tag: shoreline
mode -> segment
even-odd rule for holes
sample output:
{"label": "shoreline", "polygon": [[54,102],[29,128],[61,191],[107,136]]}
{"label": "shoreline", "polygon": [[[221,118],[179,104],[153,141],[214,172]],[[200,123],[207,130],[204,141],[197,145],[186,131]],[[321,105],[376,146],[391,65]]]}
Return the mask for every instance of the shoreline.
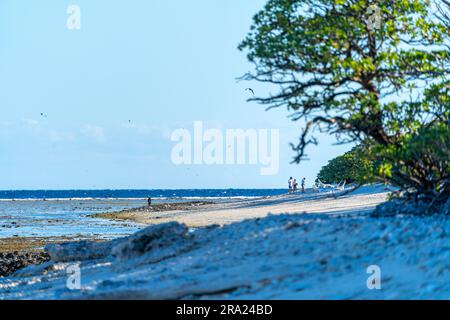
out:
{"label": "shoreline", "polygon": [[198,210],[204,207],[210,206],[217,203],[210,201],[185,201],[187,202],[161,203],[154,204],[150,206],[145,206],[136,208],[110,212],[91,214],[90,217],[95,218],[99,218],[113,220],[126,220],[136,222],[130,219],[126,218],[128,214],[136,213],[145,214],[165,212],[174,211],[187,211]]}
{"label": "shoreline", "polygon": [[31,237],[16,237],[0,238],[0,253],[25,252],[40,252],[44,251],[44,247],[49,244],[60,244],[69,242],[86,241],[84,240],[98,242],[107,241],[95,236],[89,237],[61,236],[54,237]]}
{"label": "shoreline", "polygon": [[364,212],[372,210],[378,205],[387,200],[389,190],[383,185],[366,187],[371,191],[357,191],[341,196],[342,192],[329,193],[331,192],[315,193],[311,192],[276,196],[264,197],[256,199],[236,200],[228,202],[202,202],[197,205],[193,202],[174,204],[167,204],[167,209],[162,205],[155,205],[155,209],[149,209],[154,206],[91,215],[93,217],[121,221],[128,221],[146,225],[152,225],[170,222],[177,222],[182,223],[192,228],[204,227],[215,225],[221,226],[248,219],[263,218],[270,214],[287,214],[310,213],[320,214],[324,213],[331,214],[338,214],[353,210]]}
{"label": "shoreline", "polygon": [[[416,216],[374,217],[370,215],[371,210],[386,199],[388,192],[381,186],[367,186],[353,193],[334,198],[327,194],[310,194],[276,197],[223,204],[209,204],[181,214],[176,210],[151,213],[134,212],[136,219],[146,220],[150,225],[129,236],[101,243],[79,242],[49,246],[48,250],[51,260],[41,265],[28,267],[0,280],[0,299],[219,299],[223,300],[282,299],[447,299],[450,293],[449,279],[450,275],[450,218],[442,216],[420,217]],[[66,266],[78,263],[82,275],[81,290],[68,290]],[[380,266],[382,290],[370,290],[367,285],[368,266]],[[130,213],[122,212],[119,218],[127,218]]]}
{"label": "shoreline", "polygon": [[[252,199],[242,199],[226,202],[196,201],[173,203],[160,203],[148,206],[114,212],[108,212],[89,215],[89,217],[138,223],[147,226],[175,222],[185,225],[189,228],[196,228],[227,225],[245,220],[263,218],[269,215],[294,214],[300,213],[337,215],[350,210],[356,210],[360,213],[371,210],[386,199],[387,193],[379,188],[374,192],[356,194],[351,194],[337,198],[329,193],[311,193],[274,196]],[[33,264],[45,262],[50,259],[43,247],[51,244],[58,245],[66,243],[74,243],[86,240],[92,242],[108,242],[97,235],[89,237],[61,236],[55,237],[18,237],[0,238],[0,276],[7,276],[24,267]]]}

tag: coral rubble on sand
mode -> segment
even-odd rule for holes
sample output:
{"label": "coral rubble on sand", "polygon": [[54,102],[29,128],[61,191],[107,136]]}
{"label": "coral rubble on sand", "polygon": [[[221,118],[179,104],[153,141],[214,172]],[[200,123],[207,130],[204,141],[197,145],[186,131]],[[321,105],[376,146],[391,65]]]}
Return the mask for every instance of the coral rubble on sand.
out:
{"label": "coral rubble on sand", "polygon": [[[89,243],[75,243],[49,246],[48,251],[53,261],[20,270],[10,277],[0,279],[0,298],[63,299],[87,298],[104,299],[195,299],[210,298],[233,299],[329,299],[430,298],[447,299],[450,295],[450,220],[446,217],[396,217],[372,218],[365,214],[332,216],[323,214],[300,214],[296,215],[271,215],[265,218],[248,220],[220,227],[214,226],[192,230],[181,224],[175,222],[151,226],[131,236],[99,244]],[[78,262],[81,267],[81,290],[71,290],[67,288],[67,266]],[[367,269],[371,264],[381,267],[381,290],[368,290],[367,285]]]}
{"label": "coral rubble on sand", "polygon": [[375,210],[371,214],[371,216],[376,217],[382,217],[404,215],[408,215],[423,216],[436,214],[437,215],[446,216],[450,215],[450,197],[438,210],[431,210],[432,214],[430,214],[430,202],[418,201],[417,202],[398,198],[400,199],[394,199],[390,201],[385,202],[377,206]]}
{"label": "coral rubble on sand", "polygon": [[0,253],[0,277],[5,277],[12,274],[16,271],[20,269],[30,265],[34,265],[46,262],[50,260],[50,256],[44,252],[19,252],[15,251],[17,252]]}

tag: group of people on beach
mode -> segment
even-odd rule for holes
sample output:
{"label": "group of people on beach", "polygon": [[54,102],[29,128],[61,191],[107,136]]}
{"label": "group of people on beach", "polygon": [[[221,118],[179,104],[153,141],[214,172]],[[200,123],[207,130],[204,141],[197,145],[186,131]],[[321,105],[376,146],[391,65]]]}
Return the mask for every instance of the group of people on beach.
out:
{"label": "group of people on beach", "polygon": [[[290,194],[299,192],[298,191],[298,184],[297,179],[293,179],[293,177],[290,177],[289,181],[288,179],[288,193]],[[303,193],[305,192],[306,180],[306,179],[304,176],[301,181],[301,188]]]}

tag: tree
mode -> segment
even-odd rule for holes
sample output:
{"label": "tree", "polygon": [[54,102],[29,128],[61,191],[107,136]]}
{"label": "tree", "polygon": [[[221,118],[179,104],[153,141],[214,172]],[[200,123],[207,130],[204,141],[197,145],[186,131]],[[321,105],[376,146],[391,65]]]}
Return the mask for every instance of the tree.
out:
{"label": "tree", "polygon": [[324,183],[338,183],[344,180],[348,183],[364,183],[371,182],[372,172],[374,167],[371,161],[368,160],[364,155],[364,148],[360,147],[355,147],[350,151],[329,161],[327,165],[323,166],[318,174],[317,178]]}
{"label": "tree", "polygon": [[450,1],[448,0],[438,0],[436,1],[437,3],[436,4],[438,11],[437,15],[436,15],[438,19],[440,19],[443,23],[447,25],[447,27],[450,27],[450,11],[449,13],[450,5]]}
{"label": "tree", "polygon": [[[448,159],[444,160],[444,174],[430,184],[422,182],[423,174],[415,175],[422,159],[408,158],[406,162],[411,170],[397,170],[389,176],[387,168],[398,168],[402,166],[395,158],[395,153],[408,149],[407,145],[430,128],[439,127],[448,128],[450,103],[448,98],[450,83],[446,78],[450,72],[450,57],[448,43],[450,31],[442,19],[436,19],[436,6],[428,0],[269,0],[262,11],[256,14],[250,32],[238,48],[248,51],[248,59],[255,65],[255,71],[244,76],[244,80],[254,80],[275,85],[279,91],[268,96],[249,99],[272,108],[285,107],[292,112],[292,120],[305,120],[305,125],[298,143],[292,146],[297,153],[293,161],[299,162],[305,158],[307,145],[318,143],[315,132],[324,132],[335,135],[340,143],[354,141],[363,142],[371,152],[376,151],[372,156],[377,160],[384,161],[378,176],[405,189],[414,189],[411,194],[423,193],[424,189],[417,190],[418,184],[427,185],[427,194],[435,194],[447,190],[444,194],[450,194],[448,175]],[[426,168],[427,180],[434,173]]]}

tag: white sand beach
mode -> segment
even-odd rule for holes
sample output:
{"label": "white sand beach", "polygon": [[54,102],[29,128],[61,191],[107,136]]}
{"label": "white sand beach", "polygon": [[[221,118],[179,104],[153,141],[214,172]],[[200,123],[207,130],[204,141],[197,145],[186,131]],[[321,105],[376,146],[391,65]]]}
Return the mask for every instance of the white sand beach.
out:
{"label": "white sand beach", "polygon": [[[195,211],[158,213],[154,216],[142,217],[140,221],[153,224],[131,236],[101,243],[86,242],[47,246],[47,250],[53,260],[40,265],[27,267],[6,278],[0,278],[0,299],[268,299],[447,299],[450,295],[450,222],[447,217],[396,217],[372,218],[368,214],[376,204],[383,202],[387,195],[383,187],[365,187],[352,194],[335,199],[326,195],[284,196],[212,206]],[[374,265],[381,269],[381,289],[372,291],[367,285],[367,268]],[[80,265],[80,289],[71,290],[67,286],[67,267]]]}
{"label": "white sand beach", "polygon": [[319,193],[310,191],[304,194],[302,193],[269,197],[252,200],[245,200],[211,204],[202,206],[188,212],[184,210],[178,210],[163,212],[147,213],[140,211],[127,210],[122,212],[100,214],[95,216],[116,220],[130,220],[139,223],[149,225],[175,221],[186,225],[189,227],[203,227],[213,225],[224,225],[248,219],[265,217],[270,214],[296,214],[305,212],[312,213],[336,214],[354,212],[363,213],[374,209],[375,206],[386,200],[389,189],[382,185],[378,185],[364,188],[351,193],[351,195],[335,197],[343,193],[338,191],[330,191]]}

